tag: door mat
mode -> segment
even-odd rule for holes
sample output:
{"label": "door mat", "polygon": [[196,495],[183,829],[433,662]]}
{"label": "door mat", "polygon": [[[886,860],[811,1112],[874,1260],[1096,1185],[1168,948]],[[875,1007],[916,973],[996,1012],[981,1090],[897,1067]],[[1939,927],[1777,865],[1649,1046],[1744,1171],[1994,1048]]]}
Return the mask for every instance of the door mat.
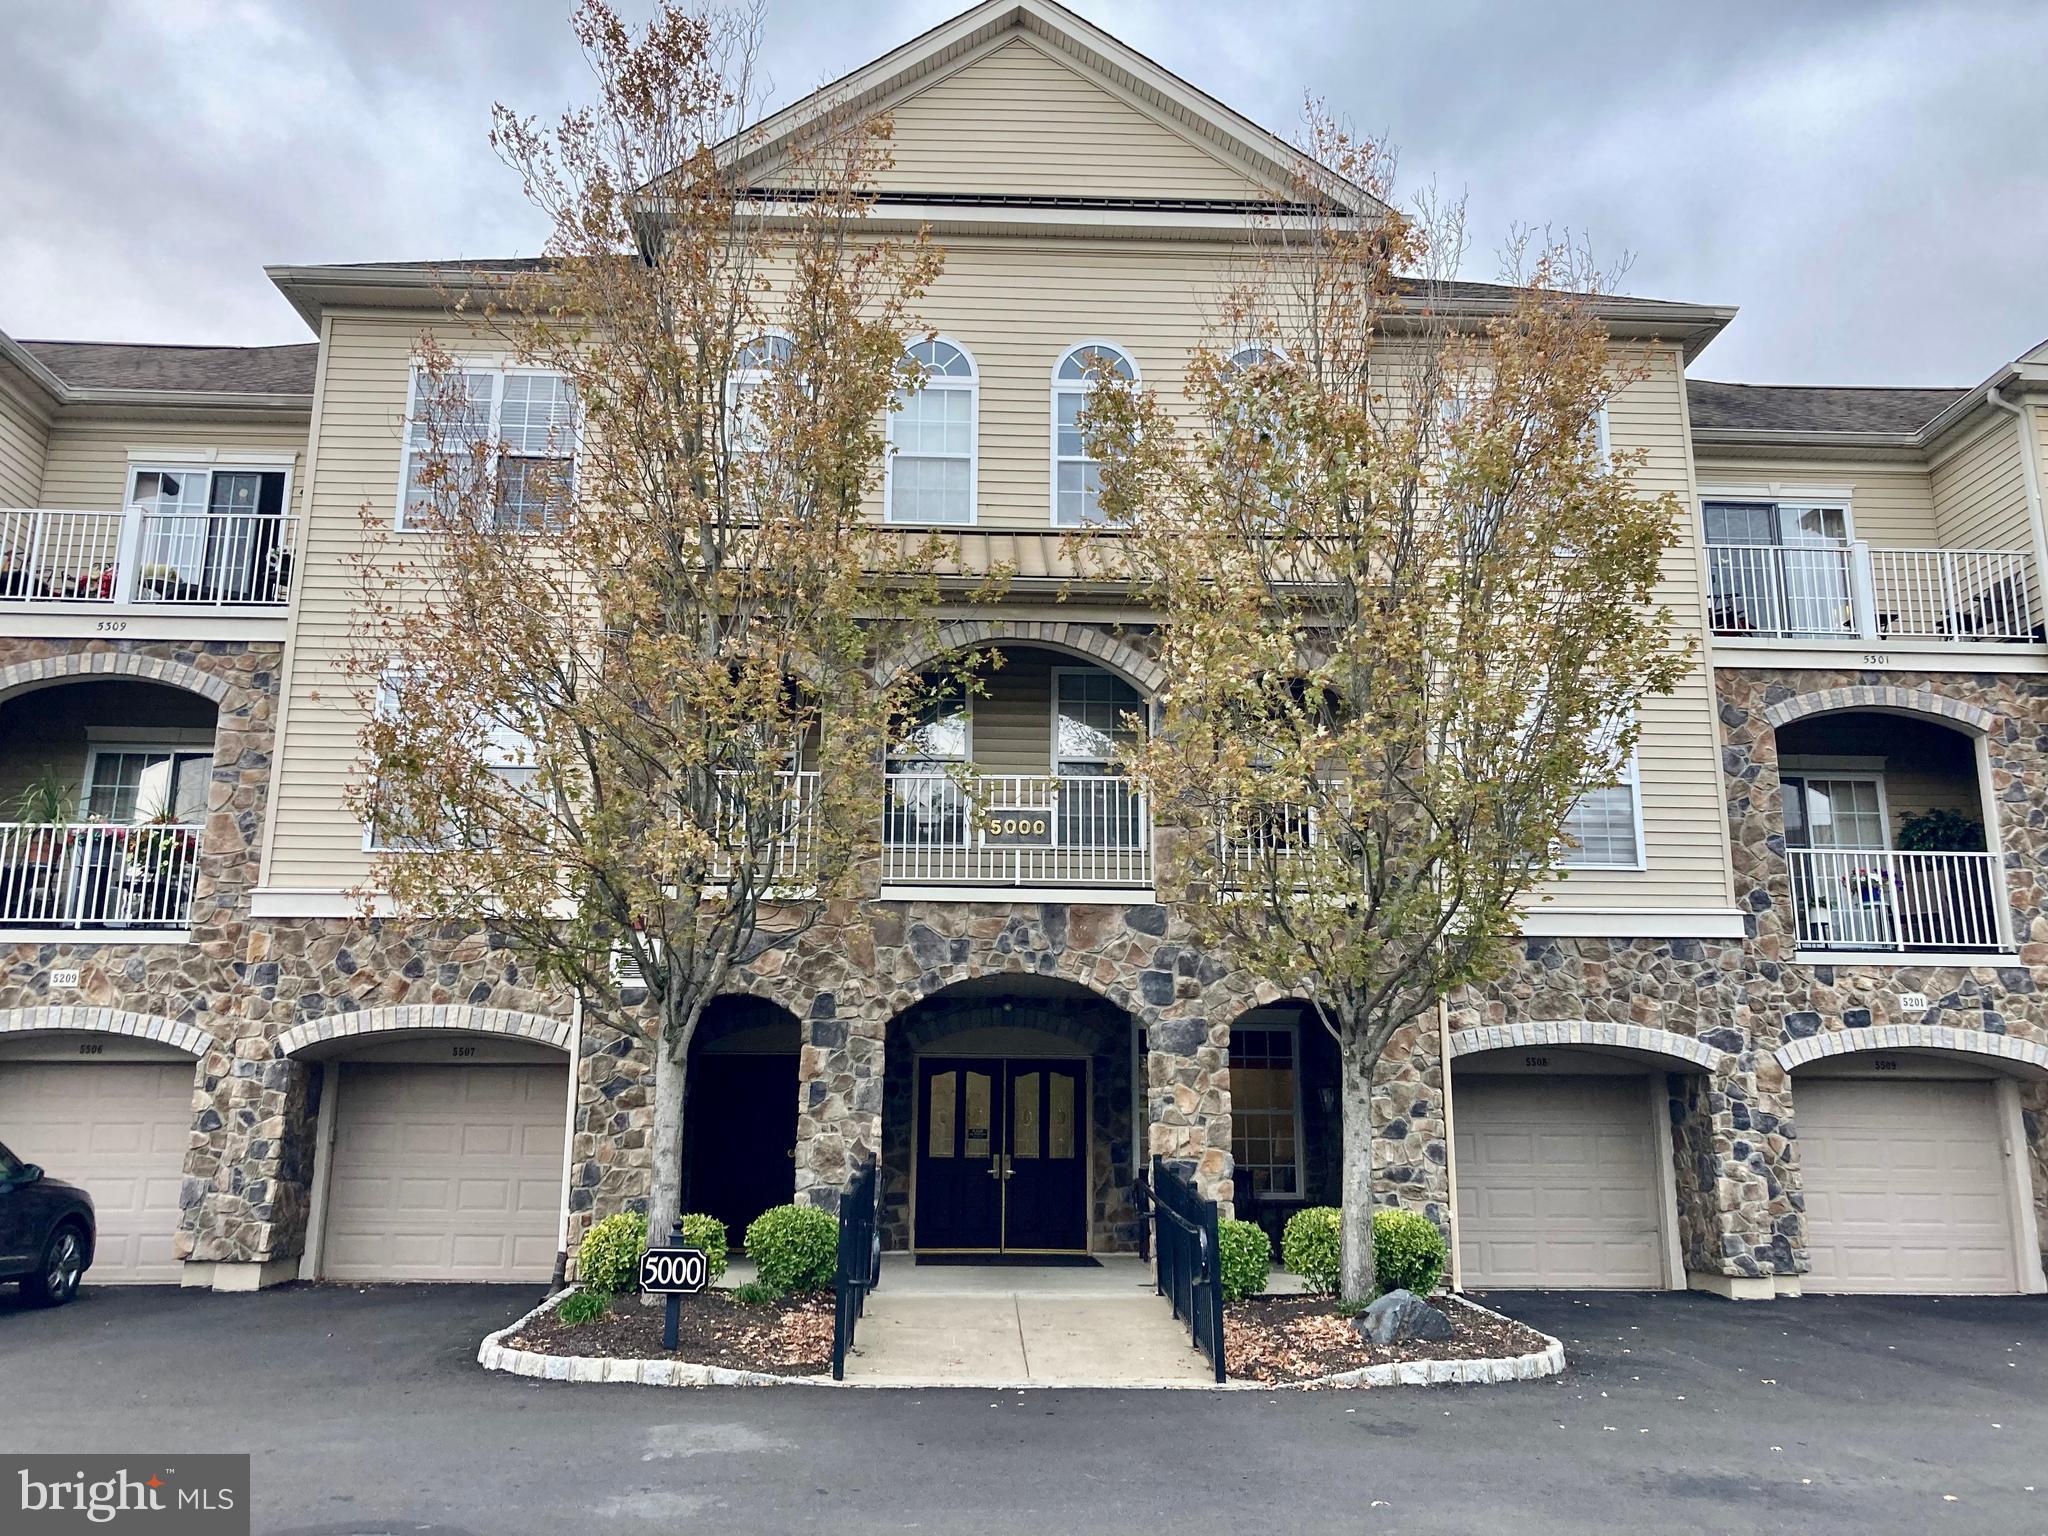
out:
{"label": "door mat", "polygon": [[1078,1254],[965,1253],[961,1254],[919,1254],[916,1258],[917,1265],[969,1267],[1102,1267],[1093,1256]]}

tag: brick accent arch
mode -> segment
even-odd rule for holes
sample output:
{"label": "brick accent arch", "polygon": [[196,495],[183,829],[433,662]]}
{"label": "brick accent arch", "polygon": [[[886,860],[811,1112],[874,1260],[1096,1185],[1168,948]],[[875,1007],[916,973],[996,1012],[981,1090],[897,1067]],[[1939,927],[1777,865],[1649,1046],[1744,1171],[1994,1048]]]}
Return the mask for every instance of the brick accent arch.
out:
{"label": "brick accent arch", "polygon": [[1982,707],[1924,689],[1912,689],[1889,685],[1862,684],[1827,688],[1782,700],[1762,710],[1764,721],[1775,729],[1810,716],[1863,708],[1888,709],[1941,718],[1977,735],[1989,734],[1996,726],[1996,717]]}
{"label": "brick accent arch", "polygon": [[219,705],[227,705],[232,688],[228,680],[191,665],[166,658],[129,651],[97,651],[77,650],[0,667],[0,699],[33,687],[70,681],[120,677],[158,683],[200,695]]}
{"label": "brick accent arch", "polygon": [[508,1010],[460,1005],[406,1005],[331,1014],[292,1027],[279,1035],[274,1045],[279,1056],[291,1057],[316,1044],[362,1036],[402,1033],[409,1030],[448,1030],[525,1039],[566,1052],[570,1048],[571,1020]]}
{"label": "brick accent arch", "polygon": [[163,1043],[198,1058],[203,1056],[218,1043],[199,1027],[163,1017],[100,1007],[62,1006],[0,1010],[0,1035],[57,1031],[83,1031],[121,1035]]}
{"label": "brick accent arch", "polygon": [[1728,1053],[1695,1038],[1652,1027],[1597,1021],[1568,1021],[1533,1021],[1509,1025],[1482,1026],[1454,1031],[1451,1036],[1451,1054],[1453,1059],[1490,1050],[1539,1046],[1629,1049],[1660,1055],[1717,1074],[1726,1065]]}
{"label": "brick accent arch", "polygon": [[1149,697],[1157,694],[1167,683],[1165,668],[1158,660],[1101,627],[1064,621],[976,620],[958,620],[942,626],[929,653],[913,656],[901,652],[884,660],[883,669],[893,673],[916,667],[938,655],[999,642],[1044,646],[1090,660],[1119,675]]}
{"label": "brick accent arch", "polygon": [[1940,1025],[1888,1024],[1866,1028],[1835,1030],[1791,1041],[1773,1053],[1779,1064],[1788,1071],[1826,1057],[1878,1050],[1930,1049],[1978,1056],[2028,1066],[2048,1073],[2048,1046],[2006,1035]]}

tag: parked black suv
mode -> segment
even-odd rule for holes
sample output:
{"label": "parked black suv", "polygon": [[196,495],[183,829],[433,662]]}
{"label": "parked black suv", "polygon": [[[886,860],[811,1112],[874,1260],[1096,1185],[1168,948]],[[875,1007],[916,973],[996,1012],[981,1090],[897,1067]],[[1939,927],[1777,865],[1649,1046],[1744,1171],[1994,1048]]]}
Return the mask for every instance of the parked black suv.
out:
{"label": "parked black suv", "polygon": [[29,1298],[44,1305],[59,1305],[73,1298],[93,1257],[96,1234],[94,1209],[90,1196],[82,1189],[46,1176],[40,1167],[20,1161],[4,1144],[0,1144],[0,1282],[19,1280]]}

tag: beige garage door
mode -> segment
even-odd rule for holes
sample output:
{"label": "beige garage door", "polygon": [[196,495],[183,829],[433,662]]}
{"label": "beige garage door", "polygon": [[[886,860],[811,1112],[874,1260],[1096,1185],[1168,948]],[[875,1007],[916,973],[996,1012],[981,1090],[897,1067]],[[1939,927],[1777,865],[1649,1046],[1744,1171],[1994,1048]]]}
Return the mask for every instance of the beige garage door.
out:
{"label": "beige garage door", "polygon": [[321,1274],[335,1280],[547,1281],[557,1249],[567,1066],[459,1066],[346,1064],[339,1075]]}
{"label": "beige garage door", "polygon": [[1805,1286],[1818,1292],[2009,1292],[2018,1289],[2009,1196],[1994,1086],[1991,1082],[1883,1081],[1799,1078],[1795,1082],[1795,1106],[1811,1265]]}
{"label": "beige garage door", "polygon": [[1660,1210],[1662,1181],[1652,1139],[1647,1084],[1641,1077],[1561,1076],[1459,1077],[1455,1084],[1459,1232],[1464,1283],[1469,1287],[1654,1288],[1667,1284]]}
{"label": "beige garage door", "polygon": [[52,1175],[85,1188],[93,1196],[98,1236],[88,1283],[178,1283],[182,1268],[173,1253],[184,1157],[193,1121],[194,1064],[189,1058],[161,1063],[0,1062],[0,1138],[23,1160],[41,1165]]}

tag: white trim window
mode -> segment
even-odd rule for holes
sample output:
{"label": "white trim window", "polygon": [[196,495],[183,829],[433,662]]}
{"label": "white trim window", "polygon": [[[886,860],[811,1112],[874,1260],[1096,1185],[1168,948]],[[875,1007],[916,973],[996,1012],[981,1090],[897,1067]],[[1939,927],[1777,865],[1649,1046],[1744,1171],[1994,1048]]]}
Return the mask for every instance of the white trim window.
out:
{"label": "white trim window", "polygon": [[767,432],[758,410],[751,399],[770,384],[778,370],[788,365],[794,357],[794,340],[784,332],[767,330],[741,346],[735,353],[726,384],[727,427],[729,448],[736,453],[760,454],[768,447]]}
{"label": "white trim window", "polygon": [[448,378],[432,400],[422,401],[423,371],[414,367],[409,385],[398,524],[401,529],[431,529],[473,502],[480,474],[491,489],[492,526],[509,531],[538,531],[560,520],[566,499],[573,494],[579,426],[573,383],[561,374],[536,368],[467,366]]}
{"label": "white trim window", "polygon": [[1052,374],[1051,515],[1054,526],[1079,527],[1098,525],[1104,521],[1100,506],[1101,463],[1088,455],[1085,434],[1078,420],[1096,384],[1111,375],[1135,384],[1140,375],[1126,350],[1108,341],[1092,340],[1078,343],[1063,354]]}
{"label": "white trim window", "polygon": [[[539,793],[540,770],[537,751],[530,735],[515,724],[486,715],[481,718],[480,757],[487,772],[519,796],[532,797]],[[451,826],[437,839],[387,837],[374,819],[365,828],[365,849],[374,852],[433,852],[456,847],[461,830]],[[404,698],[408,669],[394,664],[379,679],[374,707],[379,719],[396,719],[406,706]]]}
{"label": "white trim window", "polygon": [[1637,870],[1644,869],[1642,811],[1637,755],[1634,749],[1624,756],[1613,751],[1620,727],[1611,725],[1600,732],[1595,747],[1613,767],[1613,779],[1584,791],[1566,816],[1562,829],[1569,841],[1557,851],[1559,865],[1580,870]]}
{"label": "white trim window", "polygon": [[210,731],[205,733],[208,745],[190,747],[165,740],[96,744],[88,749],[78,813],[83,821],[131,824],[165,821],[183,824],[198,824],[206,820],[214,762]]}
{"label": "white trim window", "polygon": [[890,451],[885,471],[885,513],[889,523],[913,525],[968,525],[975,522],[978,439],[978,372],[970,353],[945,337],[934,337],[909,346],[906,356],[922,370],[922,381],[916,390],[898,390],[889,418]]}
{"label": "white trim window", "polygon": [[1298,1202],[1305,1198],[1301,1079],[1298,1026],[1294,1021],[1250,1023],[1242,1021],[1231,1029],[1230,1056],[1232,1155],[1239,1190],[1259,1201]]}
{"label": "white trim window", "polygon": [[287,582],[291,557],[285,519],[290,495],[290,467],[261,464],[184,464],[156,458],[136,459],[131,455],[126,505],[141,516],[136,548],[136,595],[162,601],[274,602]]}

